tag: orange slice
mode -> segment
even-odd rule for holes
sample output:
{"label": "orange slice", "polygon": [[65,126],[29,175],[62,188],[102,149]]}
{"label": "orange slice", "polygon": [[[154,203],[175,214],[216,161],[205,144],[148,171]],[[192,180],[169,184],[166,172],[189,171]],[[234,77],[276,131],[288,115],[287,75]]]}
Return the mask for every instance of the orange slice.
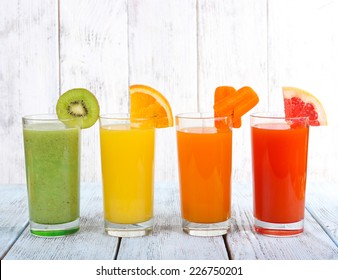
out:
{"label": "orange slice", "polygon": [[309,116],[309,124],[313,126],[327,125],[327,120],[325,111],[322,105],[318,99],[307,91],[298,88],[292,87],[283,87],[284,107],[286,117],[302,117]]}
{"label": "orange slice", "polygon": [[155,89],[151,87],[144,85],[138,84],[130,86],[130,114],[131,118],[153,118],[155,123],[154,126],[157,128],[161,128],[173,126],[174,122],[171,108],[169,103],[165,97],[161,93]]}

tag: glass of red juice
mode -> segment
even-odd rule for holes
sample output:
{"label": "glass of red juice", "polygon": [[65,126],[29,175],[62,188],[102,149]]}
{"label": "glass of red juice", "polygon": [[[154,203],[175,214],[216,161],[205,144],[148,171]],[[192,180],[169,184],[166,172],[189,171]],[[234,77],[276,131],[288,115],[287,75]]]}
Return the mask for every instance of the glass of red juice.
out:
{"label": "glass of red juice", "polygon": [[305,195],[306,185],[308,144],[309,132],[309,121],[308,117],[285,118],[284,114],[268,113],[257,113],[250,116],[251,126],[251,137],[252,157],[253,191],[254,227],[256,232],[266,235],[275,236],[294,236],[303,232],[304,228]]}

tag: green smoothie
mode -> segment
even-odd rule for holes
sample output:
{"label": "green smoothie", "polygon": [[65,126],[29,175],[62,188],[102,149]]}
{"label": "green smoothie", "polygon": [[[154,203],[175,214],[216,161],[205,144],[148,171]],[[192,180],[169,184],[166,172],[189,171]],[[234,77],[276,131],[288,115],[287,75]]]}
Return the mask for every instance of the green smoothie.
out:
{"label": "green smoothie", "polygon": [[62,224],[71,222],[79,218],[80,153],[80,128],[67,128],[60,122],[51,122],[49,123],[36,123],[24,125],[24,141],[26,168],[26,172],[28,192],[30,220],[34,223],[48,225]]}

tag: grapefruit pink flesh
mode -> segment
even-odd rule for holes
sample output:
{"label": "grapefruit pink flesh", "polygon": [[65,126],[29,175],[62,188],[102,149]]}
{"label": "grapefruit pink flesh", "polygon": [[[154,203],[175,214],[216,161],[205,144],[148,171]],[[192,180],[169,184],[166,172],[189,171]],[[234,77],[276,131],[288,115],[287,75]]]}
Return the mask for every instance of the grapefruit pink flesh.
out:
{"label": "grapefruit pink flesh", "polygon": [[304,90],[298,88],[292,87],[283,87],[284,106],[285,114],[286,118],[299,117],[309,117],[309,125],[313,126],[327,125],[327,120],[324,108],[320,102],[316,97],[309,93]]}

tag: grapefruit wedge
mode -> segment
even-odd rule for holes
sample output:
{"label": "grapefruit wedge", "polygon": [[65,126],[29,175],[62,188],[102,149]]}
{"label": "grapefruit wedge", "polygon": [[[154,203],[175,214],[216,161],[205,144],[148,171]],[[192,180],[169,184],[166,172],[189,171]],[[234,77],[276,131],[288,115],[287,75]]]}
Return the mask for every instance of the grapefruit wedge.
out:
{"label": "grapefruit wedge", "polygon": [[318,99],[314,96],[305,90],[293,87],[283,87],[284,106],[285,114],[286,118],[299,117],[304,117],[309,116],[309,124],[312,126],[316,126],[327,125],[327,120],[325,111],[322,105]]}

